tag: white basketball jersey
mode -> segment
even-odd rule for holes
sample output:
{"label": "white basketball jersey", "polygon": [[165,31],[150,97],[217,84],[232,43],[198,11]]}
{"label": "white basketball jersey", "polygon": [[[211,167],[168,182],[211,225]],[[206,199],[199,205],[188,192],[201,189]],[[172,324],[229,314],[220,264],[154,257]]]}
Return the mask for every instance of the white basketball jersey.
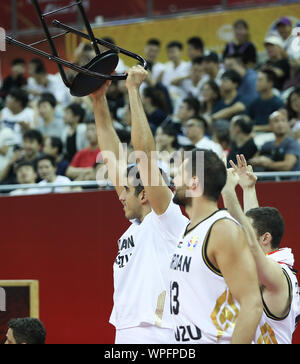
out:
{"label": "white basketball jersey", "polygon": [[171,313],[175,327],[175,338],[177,343],[196,344],[230,343],[240,308],[238,303],[231,294],[221,273],[209,261],[207,255],[207,248],[212,228],[216,222],[225,219],[229,219],[237,223],[226,210],[219,210],[199,224],[185,235],[179,243],[173,256],[171,263],[171,274],[172,280],[170,285],[171,295]]}
{"label": "white basketball jersey", "polygon": [[170,296],[169,291],[170,271],[168,266],[173,252],[177,244],[178,237],[183,233],[189,220],[181,213],[180,207],[176,205],[171,201],[167,210],[164,214],[159,216],[153,211],[147,215],[141,223],[134,222],[119,240],[119,252],[114,264],[114,305],[110,321],[117,329],[125,329],[140,326],[144,324],[153,325],[164,328],[172,329],[172,323],[169,310],[169,300]]}
{"label": "white basketball jersey", "polygon": [[[279,318],[272,314],[264,301],[264,309],[262,317],[255,336],[255,344],[291,344],[292,342],[293,334],[300,318],[300,307],[299,288],[296,273],[290,266],[281,262],[278,262],[281,266],[288,283],[290,297],[291,303],[289,312],[285,317]],[[276,254],[271,254],[269,257],[277,261]]]}

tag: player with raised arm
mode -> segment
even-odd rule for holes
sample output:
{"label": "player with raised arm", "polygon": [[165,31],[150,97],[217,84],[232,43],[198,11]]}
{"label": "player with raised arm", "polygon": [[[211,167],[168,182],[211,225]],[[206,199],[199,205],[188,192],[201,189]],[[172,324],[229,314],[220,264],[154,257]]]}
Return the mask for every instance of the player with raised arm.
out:
{"label": "player with raised arm", "polygon": [[[256,333],[254,342],[258,344],[291,344],[294,331],[299,319],[300,311],[299,288],[295,272],[293,268],[294,262],[294,257],[290,248],[279,248],[284,231],[284,223],[281,214],[277,209],[269,207],[258,207],[258,202],[256,194],[255,186],[257,178],[253,173],[252,167],[248,166],[244,156],[237,155],[237,166],[231,161],[232,169],[228,169],[228,180],[226,186],[223,190],[222,194],[225,205],[229,211],[242,225],[246,233],[249,246],[256,263],[264,307],[264,311]],[[244,192],[244,204],[246,211],[246,216],[244,213],[237,198],[235,191],[237,184],[240,184]]]}
{"label": "player with raised arm", "polygon": [[230,344],[250,344],[253,339],[262,314],[262,305],[255,263],[248,246],[245,234],[241,227],[227,211],[218,209],[218,201],[227,178],[225,165],[215,153],[205,150],[194,150],[190,155],[186,157],[174,179],[175,189],[175,202],[185,207],[191,221],[184,234],[179,241],[171,262],[171,311],[175,325],[175,336],[177,343],[194,344]]}
{"label": "player with raised arm", "polygon": [[[172,195],[165,183],[163,188],[164,190],[158,198],[164,199],[166,195],[165,209],[157,208],[153,200],[152,192],[144,182],[143,170],[138,170],[136,166],[127,166],[120,142],[113,127],[105,95],[109,82],[93,95],[94,103],[94,110],[100,148],[104,160],[107,166],[110,179],[113,180],[120,200],[123,204],[126,217],[133,223],[119,240],[119,252],[114,264],[114,306],[110,321],[116,328],[116,344],[168,344],[173,342],[174,338],[169,311],[169,275],[168,264],[173,250],[176,245],[176,238],[185,227],[188,221],[182,214],[179,207],[171,203]],[[130,97],[130,104],[133,122],[133,140],[136,141],[135,134],[136,119],[143,116],[136,91],[137,85],[142,78],[134,69],[128,72],[127,85]],[[141,139],[143,139],[143,131],[137,130]],[[159,177],[161,175],[157,166]]]}

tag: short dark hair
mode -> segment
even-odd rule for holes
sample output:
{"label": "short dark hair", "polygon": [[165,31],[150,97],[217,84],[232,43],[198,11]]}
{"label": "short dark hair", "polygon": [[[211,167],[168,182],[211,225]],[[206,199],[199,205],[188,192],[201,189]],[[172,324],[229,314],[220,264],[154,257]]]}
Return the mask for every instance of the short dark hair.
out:
{"label": "short dark hair", "polygon": [[262,70],[258,71],[266,75],[268,82],[270,82],[274,85],[275,84],[277,80],[277,76],[275,72],[271,70],[267,69]]}
{"label": "short dark hair", "polygon": [[183,44],[181,42],[177,41],[173,41],[169,43],[168,42],[167,49],[173,48],[175,47],[180,49],[181,51],[183,48]]}
{"label": "short dark hair", "polygon": [[187,104],[188,108],[194,110],[194,116],[197,117],[198,117],[200,110],[201,105],[198,99],[194,97],[189,97],[185,99],[182,102]]}
{"label": "short dark hair", "polygon": [[287,105],[286,107],[288,112],[289,120],[294,119],[292,118],[297,118],[298,116],[297,112],[292,109],[291,100],[293,96],[294,95],[298,95],[296,96],[300,97],[300,86],[297,86],[289,95],[288,99],[287,100]]}
{"label": "short dark hair", "polygon": [[253,226],[257,231],[258,235],[261,236],[268,232],[272,235],[272,240],[271,245],[272,249],[278,249],[280,245],[282,238],[284,234],[285,226],[284,221],[280,212],[276,208],[270,207],[261,207],[250,210],[245,215],[253,220]]}
{"label": "short dark hair", "polygon": [[229,70],[225,72],[224,72],[221,78],[222,80],[224,79],[228,79],[230,80],[238,86],[242,83],[242,79],[239,73],[233,70]]}
{"label": "short dark hair", "polygon": [[147,41],[147,45],[151,45],[159,47],[161,46],[161,41],[157,39],[153,38],[152,38]]}
{"label": "short dark hair", "polygon": [[22,58],[17,58],[13,59],[13,60],[11,64],[12,66],[19,65],[25,65],[25,60]]}
{"label": "short dark hair", "polygon": [[239,19],[235,21],[233,25],[234,29],[235,28],[238,26],[242,26],[246,29],[249,30],[249,24],[243,19]]}
{"label": "short dark hair", "polygon": [[237,115],[239,116],[235,116],[231,121],[232,122],[239,127],[244,134],[251,134],[253,129],[253,122],[249,116],[247,115]]}
{"label": "short dark hair", "polygon": [[192,60],[192,63],[193,65],[198,64],[202,64],[204,60],[204,58],[202,57],[196,57],[196,58]]}
{"label": "short dark hair", "polygon": [[193,37],[192,37],[188,39],[187,44],[193,46],[195,49],[200,50],[203,52],[204,48],[204,44],[203,40],[199,37],[195,37],[197,36]]}
{"label": "short dark hair", "polygon": [[[132,177],[134,178],[134,181],[136,185],[134,186],[135,190],[135,195],[138,196],[144,190],[144,186],[141,179],[138,167],[136,164],[132,164],[127,167],[127,178]],[[165,172],[160,168],[159,169],[161,174],[166,184],[169,185],[168,177],[167,176]]]}
{"label": "short dark hair", "polygon": [[33,318],[19,318],[10,320],[8,324],[8,328],[12,329],[14,338],[17,344],[23,344],[21,343],[32,344],[45,344],[46,336],[46,332],[45,328],[43,324],[40,320]]}
{"label": "short dark hair", "polygon": [[35,172],[35,167],[33,163],[29,161],[21,161],[17,163],[14,169],[15,172],[17,172],[20,168],[25,167],[32,167],[32,168]]}
{"label": "short dark hair", "polygon": [[46,160],[48,160],[51,164],[54,167],[58,166],[57,165],[55,160],[54,157],[53,157],[49,155],[42,155],[42,156],[38,158],[37,163],[37,167],[39,163],[40,162]]}
{"label": "short dark hair", "polygon": [[86,113],[85,109],[79,104],[75,103],[72,103],[66,107],[66,109],[71,111],[74,116],[79,116],[79,123],[82,123],[84,120]]}
{"label": "short dark hair", "polygon": [[57,101],[55,97],[52,93],[43,93],[40,98],[38,104],[39,105],[44,102],[50,103],[49,104],[53,107],[51,108],[55,108],[57,104]]}
{"label": "short dark hair", "polygon": [[43,137],[41,133],[38,130],[34,129],[30,129],[25,132],[23,136],[23,140],[27,139],[30,140],[36,140],[41,146],[43,143]]}
{"label": "short dark hair", "polygon": [[35,73],[38,74],[43,75],[47,74],[46,68],[44,62],[41,60],[36,59],[36,61],[35,62],[31,62],[35,64]]}
{"label": "short dark hair", "polygon": [[26,108],[28,104],[29,99],[27,91],[24,90],[19,88],[13,88],[9,91],[8,95],[9,95],[14,98],[19,102],[20,102],[23,108]]}
{"label": "short dark hair", "polygon": [[57,148],[59,156],[60,155],[61,155],[63,151],[63,143],[61,139],[57,137],[52,137],[54,136],[50,137],[49,137],[52,148]]}
{"label": "short dark hair", "polygon": [[[191,169],[193,176],[197,176],[200,178],[197,174],[200,168],[204,178],[203,195],[209,200],[216,202],[218,202],[222,191],[226,183],[227,179],[227,171],[223,161],[219,158],[217,154],[210,150],[199,149],[197,148],[192,150],[187,157],[188,161],[188,165],[192,168]],[[199,152],[202,152],[204,157],[204,165],[202,166],[197,165],[199,162]]]}

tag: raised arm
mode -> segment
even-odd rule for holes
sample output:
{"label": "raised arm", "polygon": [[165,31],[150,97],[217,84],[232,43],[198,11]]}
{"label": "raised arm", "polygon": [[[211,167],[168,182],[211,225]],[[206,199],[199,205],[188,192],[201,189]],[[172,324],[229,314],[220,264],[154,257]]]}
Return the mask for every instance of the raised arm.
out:
{"label": "raised arm", "polygon": [[278,292],[282,289],[286,288],[286,281],[278,263],[266,257],[263,250],[259,244],[257,236],[252,226],[249,218],[243,212],[236,194],[235,189],[239,179],[235,169],[229,169],[227,175],[227,182],[222,192],[222,195],[225,206],[233,217],[241,223],[247,238],[247,242],[255,261],[260,285],[266,288],[270,292],[274,293]]}
{"label": "raised arm", "polygon": [[147,198],[152,208],[158,215],[162,215],[167,209],[173,196],[170,190],[163,180],[159,169],[155,143],[142,103],[139,90],[140,86],[147,76],[147,72],[140,65],[129,69],[126,85],[129,95],[131,113],[132,133],[132,142],[138,162],[138,166],[142,182],[145,188]]}
{"label": "raised arm", "polygon": [[237,165],[230,161],[231,166],[232,166],[239,178],[239,184],[243,190],[243,194],[244,212],[246,213],[251,209],[259,207],[259,203],[257,197],[256,188],[257,176],[253,173],[253,169],[251,165],[247,165],[247,162],[244,155],[237,155]]}
{"label": "raised arm", "polygon": [[102,156],[108,170],[108,175],[115,187],[117,193],[119,197],[125,187],[123,182],[126,175],[127,162],[126,160],[124,151],[118,136],[113,126],[111,117],[106,97],[106,93],[111,83],[108,80],[99,90],[92,94],[94,112],[97,131],[98,141]]}
{"label": "raised arm", "polygon": [[212,258],[212,262],[221,272],[228,286],[230,292],[240,305],[240,311],[235,326],[232,338],[232,344],[250,344],[253,339],[262,314],[262,302],[259,287],[256,267],[252,256],[247,244],[245,235],[241,228],[235,223],[229,220],[221,220],[215,224],[211,232],[210,243],[208,247],[208,256]]}

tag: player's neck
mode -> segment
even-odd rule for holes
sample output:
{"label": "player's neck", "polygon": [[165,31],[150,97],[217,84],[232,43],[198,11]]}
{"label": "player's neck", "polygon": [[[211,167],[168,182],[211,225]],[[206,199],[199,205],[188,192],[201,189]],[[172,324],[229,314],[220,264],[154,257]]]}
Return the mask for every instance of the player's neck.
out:
{"label": "player's neck", "polygon": [[189,229],[193,228],[195,226],[210,216],[219,209],[217,203],[213,201],[207,200],[207,199],[203,197],[198,197],[200,198],[194,198],[192,202],[191,206],[187,207],[186,210],[189,216],[190,220],[190,224]]}
{"label": "player's neck", "polygon": [[142,207],[141,215],[139,219],[141,223],[142,221],[143,223],[144,218],[151,212],[151,208],[150,205],[146,205]]}

